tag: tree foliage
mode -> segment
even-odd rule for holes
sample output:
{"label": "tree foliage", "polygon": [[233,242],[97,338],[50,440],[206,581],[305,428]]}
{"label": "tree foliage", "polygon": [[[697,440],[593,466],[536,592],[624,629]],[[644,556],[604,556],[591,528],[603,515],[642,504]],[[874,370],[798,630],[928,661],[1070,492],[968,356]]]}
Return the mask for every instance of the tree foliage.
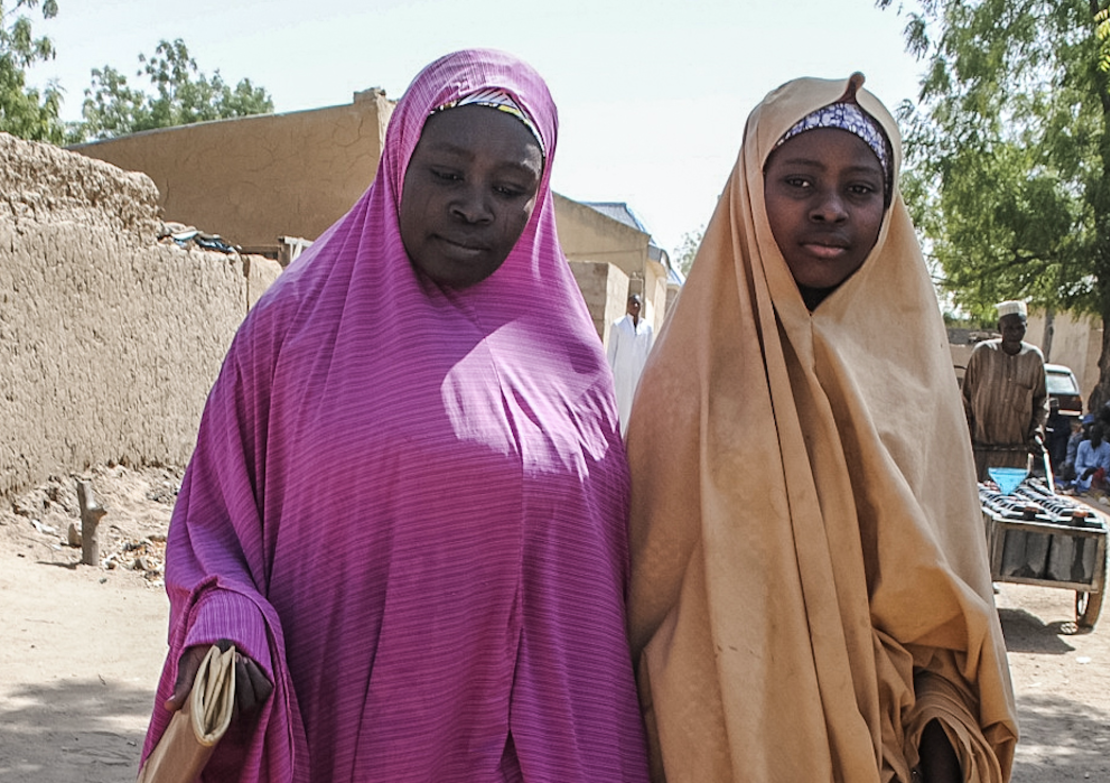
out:
{"label": "tree foliage", "polygon": [[92,71],[92,86],[86,90],[82,113],[84,118],[77,131],[82,138],[106,139],[139,131],[273,112],[273,99],[264,88],[254,86],[249,79],[242,79],[233,87],[225,82],[218,69],[211,77],[200,71],[183,40],[161,41],[152,56],[139,55],[140,68],[135,77],[146,79],[150,83],[151,93],[132,86],[124,74],[107,65]]}
{"label": "tree foliage", "polygon": [[688,276],[698,249],[704,234],[705,225],[696,230],[684,233],[680,244],[674,251],[674,265],[681,271],[684,276]]}
{"label": "tree foliage", "polygon": [[[9,8],[0,0],[0,130],[25,139],[58,142],[64,138],[64,127],[58,118],[61,100],[61,91],[55,84],[41,91],[26,86],[26,69],[38,62],[54,59],[53,43],[46,37],[34,38],[31,20],[19,10],[33,10],[39,6],[39,0],[18,0]],[[43,0],[40,10],[44,19],[54,18],[58,10],[56,0]]]}
{"label": "tree foliage", "polygon": [[[1006,298],[1023,298],[1047,308],[1100,314],[1110,337],[1110,24],[1105,0],[921,0],[897,7],[906,18],[906,48],[925,64],[919,104],[903,103],[898,112],[906,132],[905,193],[928,250],[942,270],[949,296],[964,310],[993,322],[993,304]],[[1110,352],[1104,343],[1100,400],[1110,391]],[[879,7],[888,8],[894,0],[878,0]]]}

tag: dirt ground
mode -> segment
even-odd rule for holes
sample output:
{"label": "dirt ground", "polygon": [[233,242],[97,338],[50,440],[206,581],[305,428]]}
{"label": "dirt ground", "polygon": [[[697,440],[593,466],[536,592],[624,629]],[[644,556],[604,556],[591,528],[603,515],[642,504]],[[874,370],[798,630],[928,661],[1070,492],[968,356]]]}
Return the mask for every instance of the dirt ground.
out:
{"label": "dirt ground", "polygon": [[[101,555],[116,567],[79,566],[80,549],[67,545],[67,527],[79,517],[73,478],[55,480],[0,508],[0,783],[121,783],[133,780],[164,654],[168,605],[161,582],[162,542],[180,477],[176,469],[132,470],[117,466],[90,471],[96,499],[109,511],[101,522]],[[1064,783],[1070,781],[1110,782],[1110,605],[1094,632],[1077,631],[1074,624],[1074,592],[1004,583],[997,598],[1009,654],[1022,731],[1013,778],[1016,783]]]}

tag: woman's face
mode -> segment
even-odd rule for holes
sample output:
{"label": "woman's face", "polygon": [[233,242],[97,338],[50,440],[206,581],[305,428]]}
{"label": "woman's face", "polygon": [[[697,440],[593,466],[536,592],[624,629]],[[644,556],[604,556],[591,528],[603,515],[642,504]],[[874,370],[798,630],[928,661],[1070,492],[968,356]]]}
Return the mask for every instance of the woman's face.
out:
{"label": "woman's face", "polygon": [[472,286],[493,274],[506,259],[531,217],[543,170],[543,159],[539,143],[522,122],[506,112],[472,104],[434,114],[426,122],[404,177],[399,219],[402,242],[413,265],[441,285],[457,288]]}
{"label": "woman's face", "polygon": [[868,145],[854,133],[834,128],[820,128],[801,133],[785,142],[772,153],[765,167],[764,191],[767,214],[774,237],[797,284],[808,289],[830,289],[839,285],[859,268],[877,241],[884,212],[884,173],[878,158]]}

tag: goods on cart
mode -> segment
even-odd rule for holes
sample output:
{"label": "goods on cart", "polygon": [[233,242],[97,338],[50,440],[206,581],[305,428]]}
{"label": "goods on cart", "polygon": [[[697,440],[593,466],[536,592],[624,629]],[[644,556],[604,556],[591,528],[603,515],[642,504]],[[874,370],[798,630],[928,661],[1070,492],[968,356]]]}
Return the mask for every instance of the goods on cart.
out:
{"label": "goods on cart", "polygon": [[1093,627],[1100,611],[1106,579],[1107,533],[1105,518],[1093,509],[1068,497],[1056,495],[1037,479],[1028,479],[1007,493],[988,483],[979,485],[980,501],[988,536],[992,579],[1000,581],[1060,587],[1077,591],[1077,622],[1083,627]]}

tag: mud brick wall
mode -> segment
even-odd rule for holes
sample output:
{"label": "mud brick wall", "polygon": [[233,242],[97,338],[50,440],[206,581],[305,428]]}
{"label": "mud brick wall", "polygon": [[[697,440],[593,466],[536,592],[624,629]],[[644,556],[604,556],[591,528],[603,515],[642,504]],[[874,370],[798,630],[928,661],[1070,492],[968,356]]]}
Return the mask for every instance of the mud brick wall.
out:
{"label": "mud brick wall", "polygon": [[629,277],[618,267],[612,263],[593,261],[571,261],[570,266],[600,338],[607,346],[612,323],[625,315],[629,286]]}
{"label": "mud brick wall", "polygon": [[0,133],[0,495],[10,495],[50,476],[82,471],[94,463],[183,464],[191,455],[200,414],[230,341],[251,304],[281,272],[277,263],[264,258],[186,249],[158,242],[157,191],[148,177],[48,145],[24,142]]}

